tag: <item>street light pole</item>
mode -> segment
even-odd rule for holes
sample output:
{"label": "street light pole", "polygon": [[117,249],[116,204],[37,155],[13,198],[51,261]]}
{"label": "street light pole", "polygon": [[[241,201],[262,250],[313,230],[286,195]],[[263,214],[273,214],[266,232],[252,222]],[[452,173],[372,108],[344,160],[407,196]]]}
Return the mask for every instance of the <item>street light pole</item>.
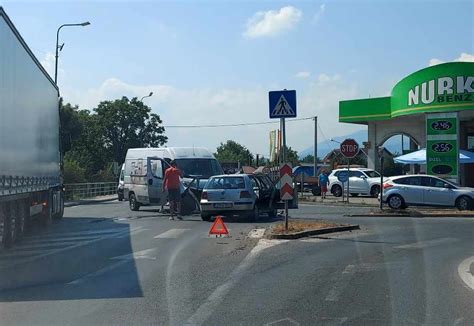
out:
{"label": "street light pole", "polygon": [[153,94],[153,92],[150,92],[149,95],[143,96],[140,101],[142,102],[144,98],[147,98],[152,96]]}
{"label": "street light pole", "polygon": [[64,24],[59,27],[57,31],[56,43],[55,56],[55,74],[54,81],[56,85],[57,83],[58,63],[59,51],[62,50],[63,45],[59,46],[59,34],[60,30],[64,27],[77,26],[81,26],[83,27],[91,24],[88,21],[86,22],[74,24]]}

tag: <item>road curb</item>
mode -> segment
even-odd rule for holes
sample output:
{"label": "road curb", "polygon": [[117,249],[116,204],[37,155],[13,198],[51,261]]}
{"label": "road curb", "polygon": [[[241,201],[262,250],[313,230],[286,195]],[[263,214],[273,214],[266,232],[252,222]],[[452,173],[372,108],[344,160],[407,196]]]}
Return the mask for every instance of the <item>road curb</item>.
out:
{"label": "road curb", "polygon": [[288,234],[269,234],[266,238],[273,239],[295,239],[316,235],[325,234],[339,232],[347,231],[356,230],[360,229],[359,225],[345,225],[343,226],[333,227],[320,229],[316,229],[299,232]]}
{"label": "road curb", "polygon": [[429,214],[417,213],[397,214],[375,213],[371,213],[367,214],[346,214],[342,216],[347,217],[400,217],[423,218],[434,217],[445,218],[474,218],[474,214]]}
{"label": "road curb", "polygon": [[82,205],[87,205],[106,202],[117,200],[117,198],[115,197],[113,198],[99,199],[94,200],[94,199],[66,202],[64,204],[65,207],[70,207]]}
{"label": "road curb", "polygon": [[299,202],[300,204],[317,205],[339,206],[344,207],[360,207],[371,208],[376,207],[379,205],[371,204],[354,203],[338,202],[326,202],[314,201],[316,202],[310,201],[305,201],[300,199]]}

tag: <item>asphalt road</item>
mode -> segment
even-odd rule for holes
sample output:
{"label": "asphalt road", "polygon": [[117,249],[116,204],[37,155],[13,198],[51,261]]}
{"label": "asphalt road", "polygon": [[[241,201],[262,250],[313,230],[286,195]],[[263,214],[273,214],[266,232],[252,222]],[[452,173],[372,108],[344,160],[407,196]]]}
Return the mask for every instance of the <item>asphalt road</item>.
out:
{"label": "asphalt road", "polygon": [[153,210],[130,212],[126,203],[109,202],[67,208],[64,220],[45,229],[36,226],[14,249],[0,251],[0,325],[196,325],[470,325],[474,325],[474,220],[459,218],[366,217],[354,218],[342,217],[347,212],[364,213],[369,208],[313,205],[301,205],[299,210],[291,211],[293,218],[315,218],[360,224],[361,231],[289,241],[248,238],[250,230],[264,228],[277,221],[264,220],[258,223],[230,220],[226,221],[232,237],[219,239],[207,237],[210,223],[200,221],[199,216],[186,217],[184,221],[172,221]]}

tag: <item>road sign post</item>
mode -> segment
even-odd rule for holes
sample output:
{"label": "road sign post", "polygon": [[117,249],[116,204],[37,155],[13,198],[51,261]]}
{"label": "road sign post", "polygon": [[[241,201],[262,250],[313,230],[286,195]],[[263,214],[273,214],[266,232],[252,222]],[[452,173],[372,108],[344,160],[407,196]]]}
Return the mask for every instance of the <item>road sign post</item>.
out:
{"label": "road sign post", "polygon": [[348,177],[347,184],[347,202],[349,202],[350,190],[350,159],[355,157],[359,152],[359,146],[357,142],[353,139],[348,138],[350,139],[345,139],[340,145],[340,151],[342,155],[348,159],[347,164]]}
{"label": "road sign post", "polygon": [[291,164],[287,163],[283,163],[280,167],[280,197],[285,203],[285,230],[288,230],[288,201],[294,199],[293,183],[292,172],[292,168]]}
{"label": "road sign post", "polygon": [[382,212],[383,208],[383,199],[382,201],[383,195],[383,179],[384,161],[384,147],[379,147],[378,149],[378,153],[380,160],[380,186],[379,190],[380,202],[380,209]]}
{"label": "road sign post", "polygon": [[[280,123],[282,135],[282,168],[284,165],[289,166],[286,163],[286,133],[285,118],[297,117],[296,94],[296,90],[285,90],[281,91],[269,91],[269,116],[271,119],[280,118]],[[290,172],[286,174],[285,178],[291,180],[291,182],[285,184],[287,189],[291,188],[291,194],[285,193],[285,199],[284,197],[282,177],[282,172],[280,168],[280,183],[281,199],[284,200],[285,206],[285,230],[288,231],[288,201],[293,199],[293,183],[291,171],[291,165],[290,167]]]}
{"label": "road sign post", "polygon": [[340,182],[341,182],[342,186],[342,200],[344,203],[344,197],[345,185],[348,180],[349,174],[347,171],[342,170],[338,175],[337,177]]}

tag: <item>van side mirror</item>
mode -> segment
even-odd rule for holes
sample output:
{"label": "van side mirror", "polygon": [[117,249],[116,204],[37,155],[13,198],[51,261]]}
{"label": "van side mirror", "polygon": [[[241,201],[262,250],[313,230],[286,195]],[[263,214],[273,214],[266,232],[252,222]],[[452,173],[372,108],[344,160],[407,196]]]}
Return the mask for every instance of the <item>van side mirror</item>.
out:
{"label": "van side mirror", "polygon": [[148,179],[148,185],[152,186],[153,184],[153,179]]}

